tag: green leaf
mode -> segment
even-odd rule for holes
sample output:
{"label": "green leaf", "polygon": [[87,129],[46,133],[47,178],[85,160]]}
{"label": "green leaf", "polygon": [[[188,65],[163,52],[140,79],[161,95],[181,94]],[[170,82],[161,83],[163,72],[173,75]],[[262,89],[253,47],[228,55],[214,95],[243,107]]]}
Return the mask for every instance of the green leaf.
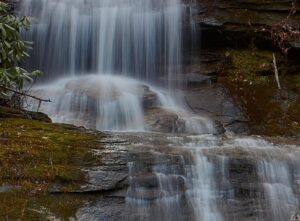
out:
{"label": "green leaf", "polygon": [[0,23],[0,28],[2,39],[5,39],[7,37],[7,33],[4,27],[3,28],[3,24]]}
{"label": "green leaf", "polygon": [[21,67],[15,66],[20,62],[26,57],[30,56],[28,52],[29,49],[32,49],[33,42],[23,40],[21,34],[21,30],[29,28],[31,20],[28,16],[20,17],[7,13],[8,5],[0,1],[0,84],[1,84],[7,87],[14,87],[20,89],[22,88],[25,82],[33,82],[34,77],[39,76],[42,74],[40,71],[29,72]]}
{"label": "green leaf", "polygon": [[15,32],[16,31],[15,28],[14,28],[11,26],[7,24],[4,24],[5,27],[9,29],[11,29],[9,30]]}
{"label": "green leaf", "polygon": [[11,45],[6,41],[4,41],[5,46],[9,49],[11,48]]}

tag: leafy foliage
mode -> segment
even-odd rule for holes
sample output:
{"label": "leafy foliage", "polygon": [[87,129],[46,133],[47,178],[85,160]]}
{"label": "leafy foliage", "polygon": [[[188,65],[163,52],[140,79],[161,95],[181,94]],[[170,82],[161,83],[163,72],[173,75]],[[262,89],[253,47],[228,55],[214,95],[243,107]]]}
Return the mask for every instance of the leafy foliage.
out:
{"label": "leafy foliage", "polygon": [[2,89],[0,87],[0,94],[4,94],[5,90],[3,88],[10,88],[18,90],[22,89],[26,81],[32,82],[34,77],[39,76],[42,72],[38,71],[29,72],[19,66],[20,63],[24,58],[29,57],[28,50],[32,48],[32,42],[29,42],[22,39],[21,32],[22,29],[28,29],[30,26],[30,20],[27,16],[22,17],[11,15],[8,11],[8,6],[5,2],[0,2],[0,86],[2,86]]}

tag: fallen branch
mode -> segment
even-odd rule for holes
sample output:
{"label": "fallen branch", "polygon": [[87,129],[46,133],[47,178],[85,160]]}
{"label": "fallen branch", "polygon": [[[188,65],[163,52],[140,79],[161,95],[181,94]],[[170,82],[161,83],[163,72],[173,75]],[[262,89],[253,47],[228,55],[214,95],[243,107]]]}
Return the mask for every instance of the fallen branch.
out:
{"label": "fallen branch", "polygon": [[279,91],[281,89],[281,85],[280,84],[278,70],[276,60],[274,52],[273,55],[273,63],[274,67],[275,77]]}
{"label": "fallen branch", "polygon": [[0,88],[4,88],[2,89],[13,92],[20,95],[32,98],[42,102],[53,102],[49,99],[45,100],[46,99],[42,99],[32,95],[22,92],[14,90],[15,89],[8,88],[2,85],[0,85]]}
{"label": "fallen branch", "polygon": [[5,90],[9,91],[22,96],[29,97],[31,98],[39,101],[39,106],[38,104],[37,112],[38,112],[42,102],[53,102],[49,99],[42,99],[38,97],[28,94],[24,92],[22,92],[6,87],[2,85],[0,85],[0,89],[1,88]]}

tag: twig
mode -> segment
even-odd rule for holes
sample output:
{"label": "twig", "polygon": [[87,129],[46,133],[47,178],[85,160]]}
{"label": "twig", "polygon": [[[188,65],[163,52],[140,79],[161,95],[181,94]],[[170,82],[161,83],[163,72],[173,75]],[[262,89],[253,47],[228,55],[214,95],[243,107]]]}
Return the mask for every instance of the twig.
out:
{"label": "twig", "polygon": [[281,89],[281,85],[280,84],[278,70],[276,60],[274,52],[273,55],[273,63],[274,67],[275,77],[279,91]]}
{"label": "twig", "polygon": [[32,98],[39,101],[40,102],[53,102],[49,99],[42,99],[32,95],[22,92],[14,90],[15,89],[8,88],[2,85],[0,85],[0,89],[1,88],[5,90],[13,92],[20,95]]}

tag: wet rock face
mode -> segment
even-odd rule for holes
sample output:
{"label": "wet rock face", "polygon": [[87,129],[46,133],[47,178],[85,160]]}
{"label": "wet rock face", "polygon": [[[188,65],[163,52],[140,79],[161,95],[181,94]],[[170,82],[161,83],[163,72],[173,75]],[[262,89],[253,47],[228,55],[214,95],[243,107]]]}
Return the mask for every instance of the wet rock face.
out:
{"label": "wet rock face", "polygon": [[[298,11],[289,16],[291,9],[299,10],[299,5],[297,1],[292,7],[292,1],[258,1],[254,0],[230,1],[219,0],[215,1],[205,1],[197,0],[191,11],[193,15],[192,30],[186,37],[183,70],[188,79],[191,74],[199,76],[193,79],[193,84],[187,84],[185,91],[187,104],[198,113],[202,112],[221,122],[226,129],[232,132],[258,134],[270,136],[279,135],[294,136],[299,134],[299,120],[296,116],[298,112],[295,108],[299,106],[299,73],[300,67],[298,63],[299,57],[299,26],[300,17]],[[278,90],[274,75],[274,68],[272,58],[272,52],[275,52],[282,90]],[[203,80],[201,86],[197,80],[203,76],[213,79],[210,83]],[[285,31],[285,27],[296,34],[292,37]],[[187,30],[191,30],[191,24],[187,24]],[[269,114],[270,109],[277,110]],[[281,38],[280,35],[288,37]]]}
{"label": "wet rock face", "polygon": [[[292,147],[285,147],[281,149],[268,149],[267,145],[273,145],[258,139],[254,141],[250,138],[216,139],[212,137],[191,138],[185,137],[176,137],[169,135],[142,134],[138,136],[127,133],[126,138],[130,143],[124,142],[124,134],[116,138],[106,140],[108,148],[102,159],[105,166],[91,169],[102,176],[97,185],[102,188],[86,190],[100,194],[95,200],[77,211],[76,216],[79,220],[160,220],[197,220],[201,217],[205,220],[216,217],[220,220],[228,221],[236,219],[246,221],[281,221],[288,220],[296,208],[295,197],[299,190],[297,180],[298,173],[296,169],[299,166],[292,155],[298,151]],[[195,150],[182,146],[183,142],[187,144],[191,142],[195,145]],[[118,153],[123,160],[119,161],[115,160]],[[94,177],[90,177],[89,183],[95,183]],[[116,142],[120,137],[122,142]],[[215,149],[213,145],[219,145]],[[117,147],[118,151],[113,151]]]}
{"label": "wet rock face", "polygon": [[185,99],[187,104],[191,107],[194,112],[201,114],[207,114],[211,117],[215,119],[219,122],[221,122],[222,126],[228,131],[234,132],[240,134],[245,134],[249,133],[248,122],[243,112],[239,108],[231,97],[231,96],[225,88],[219,84],[209,85],[205,87],[202,87],[197,90],[187,90],[185,93]]}
{"label": "wet rock face", "polygon": [[141,87],[145,90],[144,91],[142,94],[142,102],[143,108],[147,110],[148,109],[156,107],[158,104],[158,100],[157,93],[156,95],[153,91],[152,92],[148,86],[143,86]]}

